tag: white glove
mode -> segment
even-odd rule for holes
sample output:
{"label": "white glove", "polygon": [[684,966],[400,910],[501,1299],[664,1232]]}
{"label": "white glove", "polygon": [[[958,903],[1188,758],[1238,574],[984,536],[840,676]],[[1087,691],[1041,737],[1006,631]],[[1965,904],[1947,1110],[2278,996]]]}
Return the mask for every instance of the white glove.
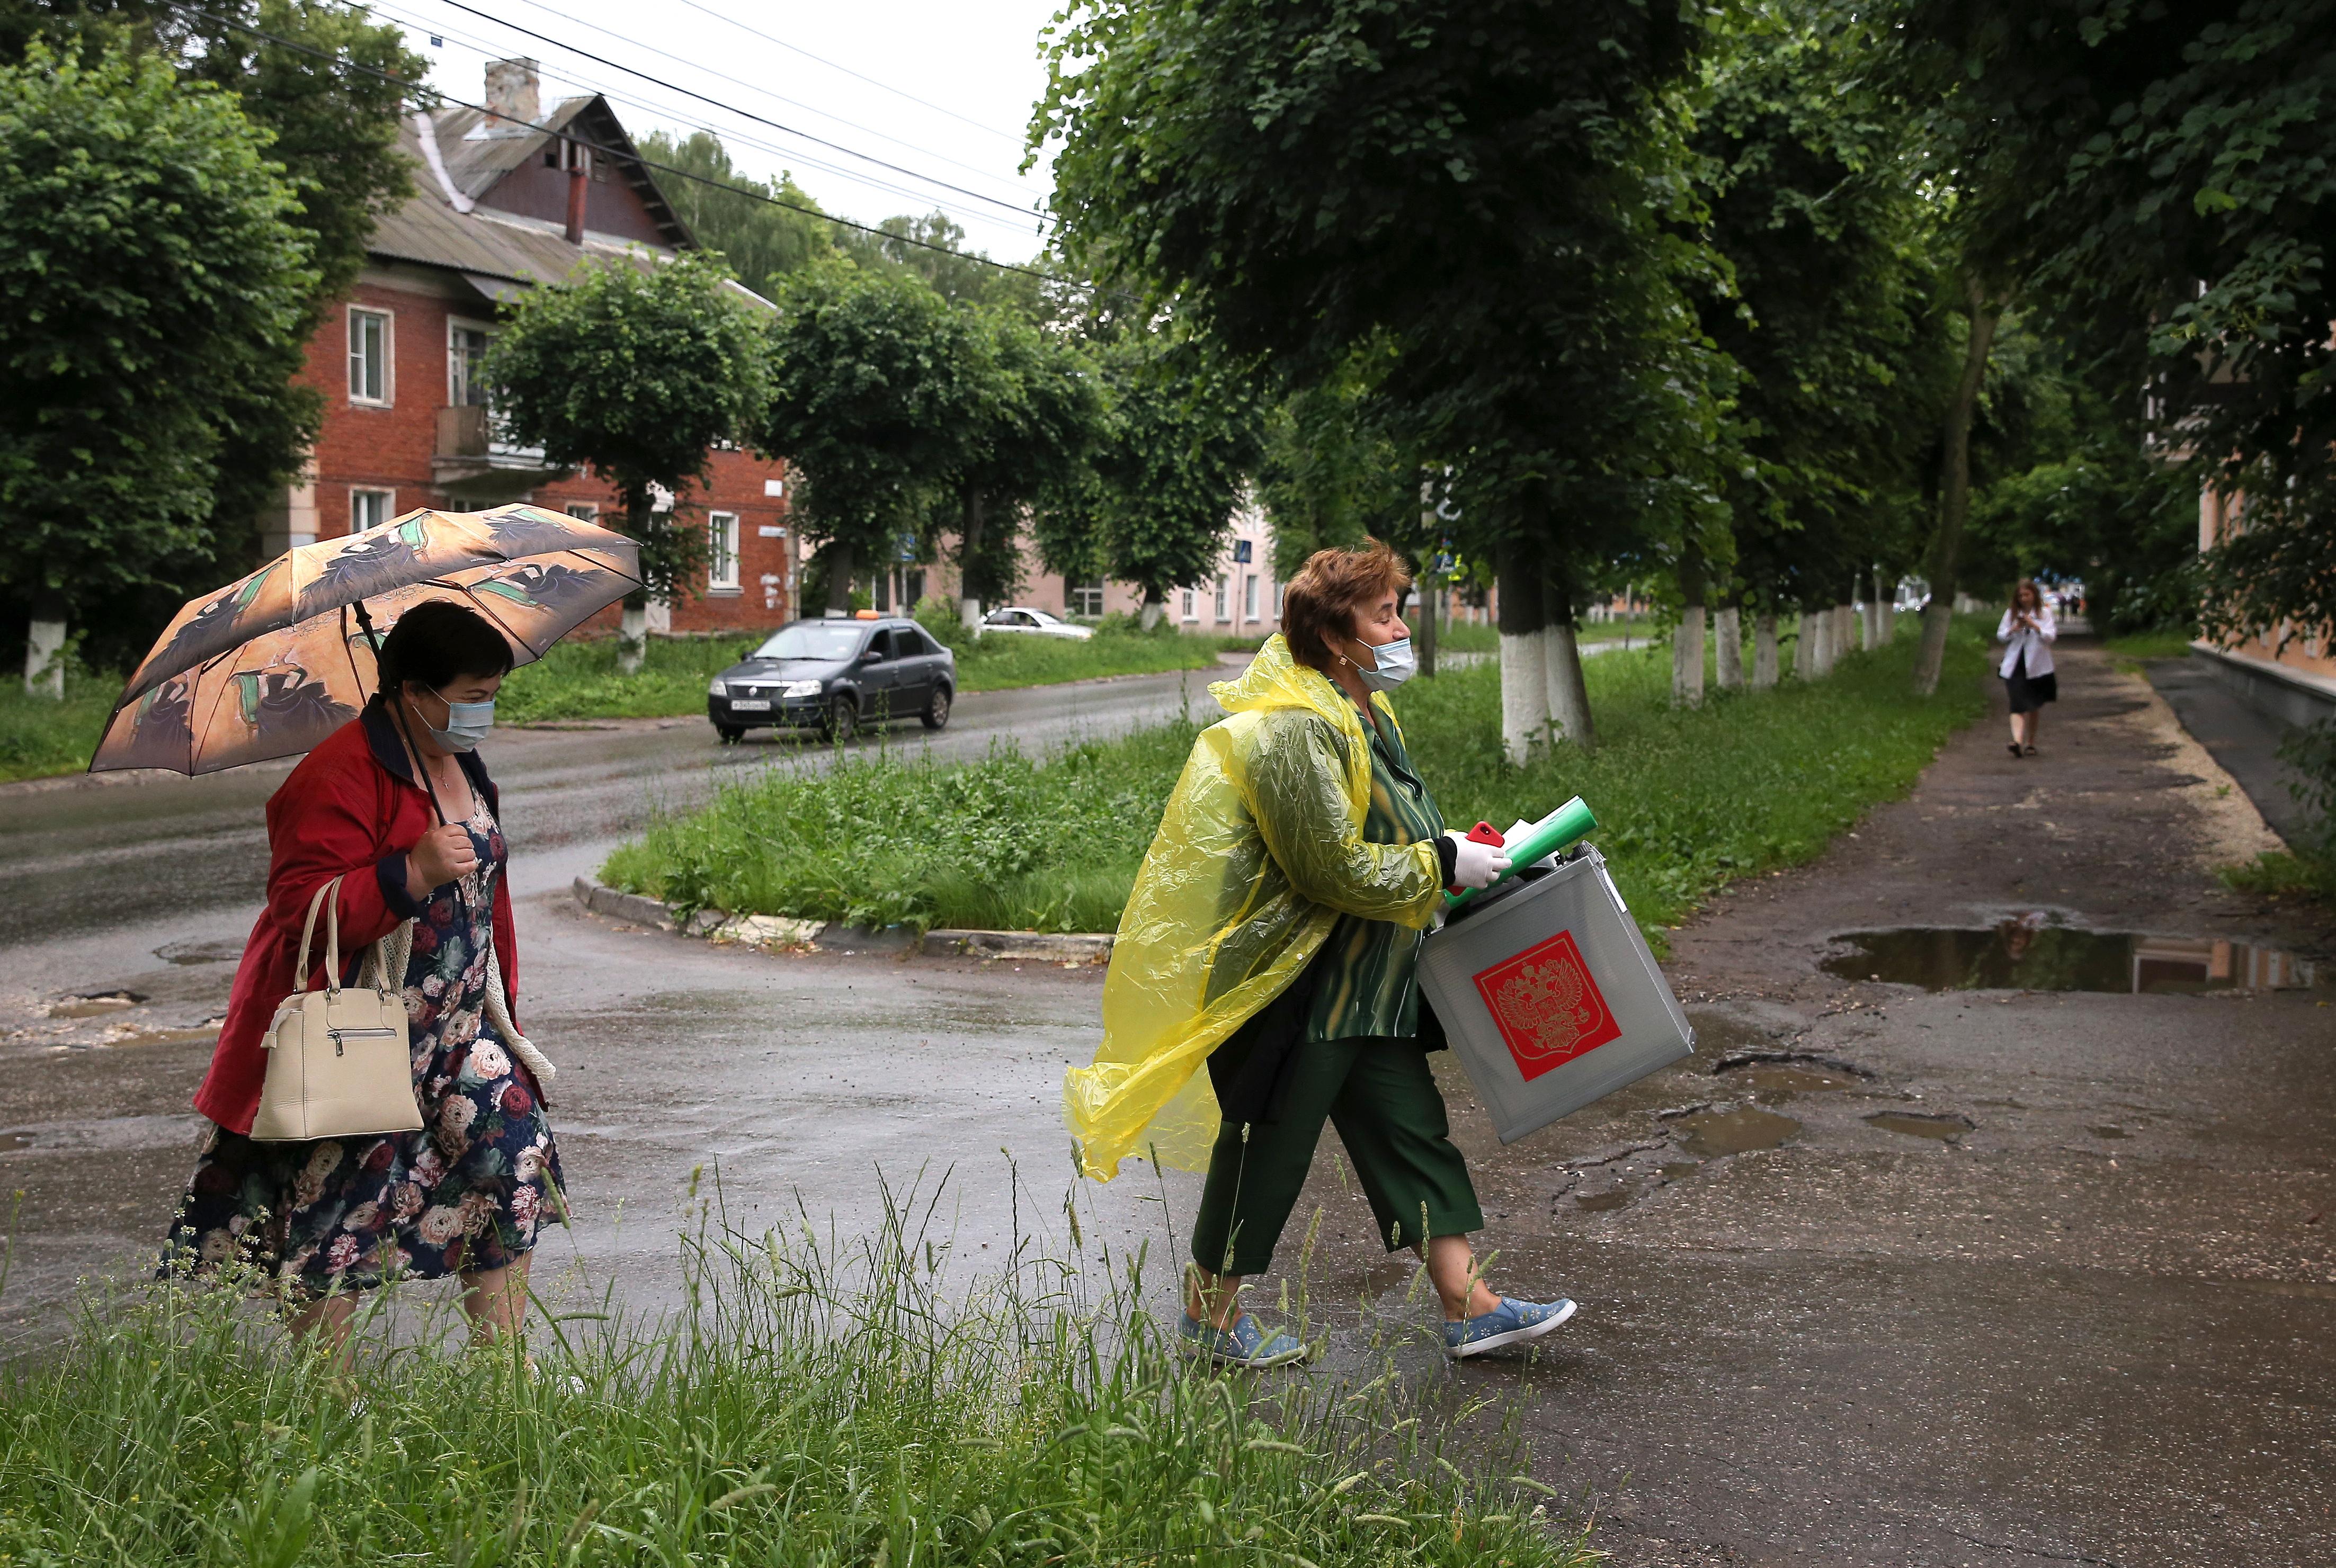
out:
{"label": "white glove", "polygon": [[1481,889],[1489,886],[1503,873],[1510,868],[1511,861],[1504,847],[1475,842],[1455,830],[1445,835],[1455,844],[1454,886],[1463,889]]}

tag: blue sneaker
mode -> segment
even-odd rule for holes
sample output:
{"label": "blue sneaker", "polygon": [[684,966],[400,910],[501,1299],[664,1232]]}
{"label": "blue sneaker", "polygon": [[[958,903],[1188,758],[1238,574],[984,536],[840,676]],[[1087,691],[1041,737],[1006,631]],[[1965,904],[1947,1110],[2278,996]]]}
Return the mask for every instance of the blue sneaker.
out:
{"label": "blue sneaker", "polygon": [[1249,1368],[1273,1368],[1301,1361],[1309,1356],[1305,1345],[1289,1334],[1279,1330],[1269,1335],[1251,1314],[1243,1312],[1230,1330],[1221,1330],[1183,1314],[1181,1335],[1188,1349],[1223,1364]]}
{"label": "blue sneaker", "polygon": [[1562,1298],[1545,1303],[1535,1303],[1503,1297],[1498,1307],[1490,1312],[1445,1324],[1445,1351],[1453,1359],[1465,1359],[1539,1338],[1568,1321],[1579,1310],[1572,1300]]}

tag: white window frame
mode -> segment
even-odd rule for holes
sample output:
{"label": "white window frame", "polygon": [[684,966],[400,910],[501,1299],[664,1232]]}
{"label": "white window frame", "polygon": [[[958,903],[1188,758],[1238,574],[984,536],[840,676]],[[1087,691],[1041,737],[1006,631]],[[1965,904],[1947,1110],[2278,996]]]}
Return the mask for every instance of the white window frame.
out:
{"label": "white window frame", "polygon": [[741,552],[741,533],[739,514],[728,511],[709,511],[707,518],[708,539],[706,564],[708,594],[735,594],[740,592]]}
{"label": "white window frame", "polygon": [[463,406],[464,400],[458,394],[457,379],[456,335],[458,332],[475,332],[491,341],[496,330],[492,323],[451,316],[448,318],[445,347],[447,365],[447,402],[449,406]]}
{"label": "white window frame", "polygon": [[1185,623],[1197,623],[1197,590],[1189,587],[1181,590],[1181,620]]}
{"label": "white window frame", "polygon": [[1278,621],[1282,617],[1286,597],[1287,583],[1277,582],[1273,597],[1273,614],[1272,618]]}
{"label": "white window frame", "polygon": [[1213,605],[1215,624],[1226,624],[1229,620],[1229,580],[1221,576],[1213,585]]}
{"label": "white window frame", "polygon": [[1248,623],[1256,623],[1260,617],[1259,574],[1254,573],[1244,574],[1243,605],[1243,620]]}
{"label": "white window frame", "polygon": [[[394,489],[370,486],[352,486],[349,489],[349,533],[355,534],[389,520],[397,516]],[[378,498],[381,509],[379,518],[368,521],[360,519],[360,501]]]}
{"label": "white window frame", "polygon": [[577,519],[597,524],[600,510],[599,503],[585,501],[563,503],[564,514]]}
{"label": "white window frame", "polygon": [[[395,394],[394,312],[382,308],[352,305],[346,312],[349,402],[361,407],[393,407]],[[369,395],[361,390],[360,319],[380,323],[380,395]]]}

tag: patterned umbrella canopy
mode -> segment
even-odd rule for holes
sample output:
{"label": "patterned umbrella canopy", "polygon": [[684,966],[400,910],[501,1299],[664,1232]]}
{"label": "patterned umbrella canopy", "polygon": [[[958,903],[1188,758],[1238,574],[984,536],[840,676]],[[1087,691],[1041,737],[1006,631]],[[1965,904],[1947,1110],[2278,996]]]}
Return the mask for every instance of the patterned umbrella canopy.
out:
{"label": "patterned umbrella canopy", "polygon": [[375,658],[355,613],[360,600],[382,635],[413,605],[437,598],[461,603],[486,616],[509,640],[517,664],[536,659],[563,634],[641,584],[635,541],[582,520],[526,504],[473,513],[417,510],[361,533],[294,548],[245,578],[182,608],[124,689],[90,770],[154,767],[196,775],[308,750],[353,717],[375,688]]}

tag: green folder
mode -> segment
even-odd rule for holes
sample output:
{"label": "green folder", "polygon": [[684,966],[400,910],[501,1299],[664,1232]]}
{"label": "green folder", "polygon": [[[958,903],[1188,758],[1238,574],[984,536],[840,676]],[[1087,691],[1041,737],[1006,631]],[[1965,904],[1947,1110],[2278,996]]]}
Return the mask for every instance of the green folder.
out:
{"label": "green folder", "polygon": [[[1504,847],[1511,860],[1511,869],[1502,874],[1490,886],[1496,887],[1531,864],[1572,847],[1596,828],[1596,819],[1585,802],[1577,795],[1514,844]],[[1447,907],[1457,907],[1483,890],[1468,889],[1447,895]]]}

